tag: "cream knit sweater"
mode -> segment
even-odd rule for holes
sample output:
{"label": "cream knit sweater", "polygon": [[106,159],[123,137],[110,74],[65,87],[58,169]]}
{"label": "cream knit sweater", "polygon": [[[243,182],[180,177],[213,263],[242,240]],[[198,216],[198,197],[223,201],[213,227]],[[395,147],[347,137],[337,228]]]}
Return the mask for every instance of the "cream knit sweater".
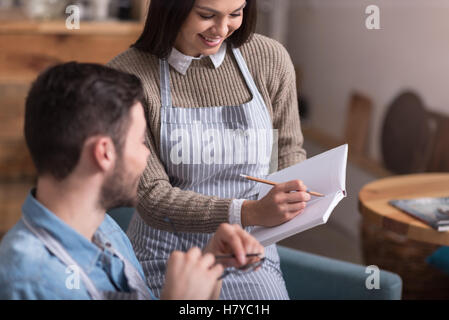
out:
{"label": "cream knit sweater", "polygon": [[[151,154],[146,168],[140,182],[138,195],[139,199],[138,210],[144,221],[152,227],[172,231],[171,226],[163,219],[168,215],[179,231],[213,233],[221,223],[228,222],[229,209],[232,199],[224,199],[213,196],[208,196],[172,187],[169,178],[159,157],[160,151],[160,110],[161,106],[159,61],[157,57],[132,47],[116,57],[108,63],[110,67],[133,74],[140,78],[143,84],[145,93],[145,110],[148,127],[148,143]],[[298,110],[295,70],[288,52],[280,43],[256,33],[251,39],[240,48],[252,76],[269,110],[274,129],[279,130],[278,151],[278,166],[280,170],[306,159],[306,153],[302,147],[303,141]],[[170,67],[170,81],[173,105],[187,108],[240,105],[249,101],[252,97],[229,46],[226,57],[221,66],[215,69],[209,57],[193,61],[184,76]]]}

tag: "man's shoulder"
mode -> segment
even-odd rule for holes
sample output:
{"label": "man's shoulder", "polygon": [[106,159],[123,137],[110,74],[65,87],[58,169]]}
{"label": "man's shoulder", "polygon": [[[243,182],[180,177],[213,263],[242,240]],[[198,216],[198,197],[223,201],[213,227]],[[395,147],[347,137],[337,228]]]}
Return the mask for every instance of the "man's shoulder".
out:
{"label": "man's shoulder", "polygon": [[54,256],[50,253],[39,239],[27,229],[21,221],[5,235],[0,245],[0,298],[5,299],[43,299],[64,297],[58,288],[64,288],[67,276],[65,266]]}
{"label": "man's shoulder", "polygon": [[6,265],[13,265],[17,269],[28,265],[28,263],[37,262],[50,257],[50,254],[43,244],[25,225],[21,220],[4,236],[0,245],[0,269]]}

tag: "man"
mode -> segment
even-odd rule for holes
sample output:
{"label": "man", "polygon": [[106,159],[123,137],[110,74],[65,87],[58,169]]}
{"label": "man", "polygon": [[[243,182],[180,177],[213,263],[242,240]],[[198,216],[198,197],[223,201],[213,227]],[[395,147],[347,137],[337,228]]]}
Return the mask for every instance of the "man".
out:
{"label": "man", "polygon": [[[23,206],[23,217],[4,238],[0,246],[0,299],[150,299],[154,297],[145,283],[142,269],[124,232],[105,212],[116,207],[136,205],[139,179],[145,167],[149,152],[145,141],[146,123],[142,105],[143,91],[139,78],[95,64],[80,64],[73,62],[51,68],[38,77],[27,96],[25,120],[25,138],[38,174],[37,186],[28,196]],[[239,227],[223,224],[203,251],[198,248],[173,253],[167,264],[166,282],[161,299],[215,299],[219,297],[221,282],[216,280],[223,274],[223,265],[215,262],[215,255],[235,255],[226,261],[227,265],[240,266],[258,259],[245,257],[251,253],[264,253],[263,247],[251,236]]]}

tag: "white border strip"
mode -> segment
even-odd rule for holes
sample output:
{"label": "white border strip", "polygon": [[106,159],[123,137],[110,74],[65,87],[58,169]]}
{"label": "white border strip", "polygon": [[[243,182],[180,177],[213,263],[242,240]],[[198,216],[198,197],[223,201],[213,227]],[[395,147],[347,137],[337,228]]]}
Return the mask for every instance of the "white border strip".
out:
{"label": "white border strip", "polygon": [[[290,5],[294,8],[304,8],[308,9],[327,8],[364,8],[369,5],[376,5],[380,7],[390,8],[394,7],[399,8],[421,8],[425,9],[436,8],[449,8],[449,0],[292,0]],[[276,4],[277,0],[270,0]]]}

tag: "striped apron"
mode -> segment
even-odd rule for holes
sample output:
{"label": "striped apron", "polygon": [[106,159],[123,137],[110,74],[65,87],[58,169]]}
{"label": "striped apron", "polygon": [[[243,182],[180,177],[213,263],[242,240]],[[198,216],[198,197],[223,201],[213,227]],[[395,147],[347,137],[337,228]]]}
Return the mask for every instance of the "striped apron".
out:
{"label": "striped apron", "polygon": [[[251,101],[242,105],[213,107],[185,108],[172,106],[168,61],[160,60],[161,80],[161,160],[164,165],[172,186],[211,196],[240,199],[257,199],[258,189],[256,183],[239,177],[240,173],[261,177],[268,175],[273,144],[272,122],[264,101],[256,86],[239,49],[233,47],[232,51],[252,96]],[[172,233],[149,227],[136,212],[128,230],[128,235],[147,278],[148,285],[155,295],[159,297],[164,283],[165,265],[172,251],[195,246],[204,248],[213,235],[202,233],[178,233],[179,238]],[[241,275],[230,275],[224,279],[220,298],[252,300],[289,299],[280,268],[279,258],[275,244],[266,248],[266,259],[261,269]]]}

